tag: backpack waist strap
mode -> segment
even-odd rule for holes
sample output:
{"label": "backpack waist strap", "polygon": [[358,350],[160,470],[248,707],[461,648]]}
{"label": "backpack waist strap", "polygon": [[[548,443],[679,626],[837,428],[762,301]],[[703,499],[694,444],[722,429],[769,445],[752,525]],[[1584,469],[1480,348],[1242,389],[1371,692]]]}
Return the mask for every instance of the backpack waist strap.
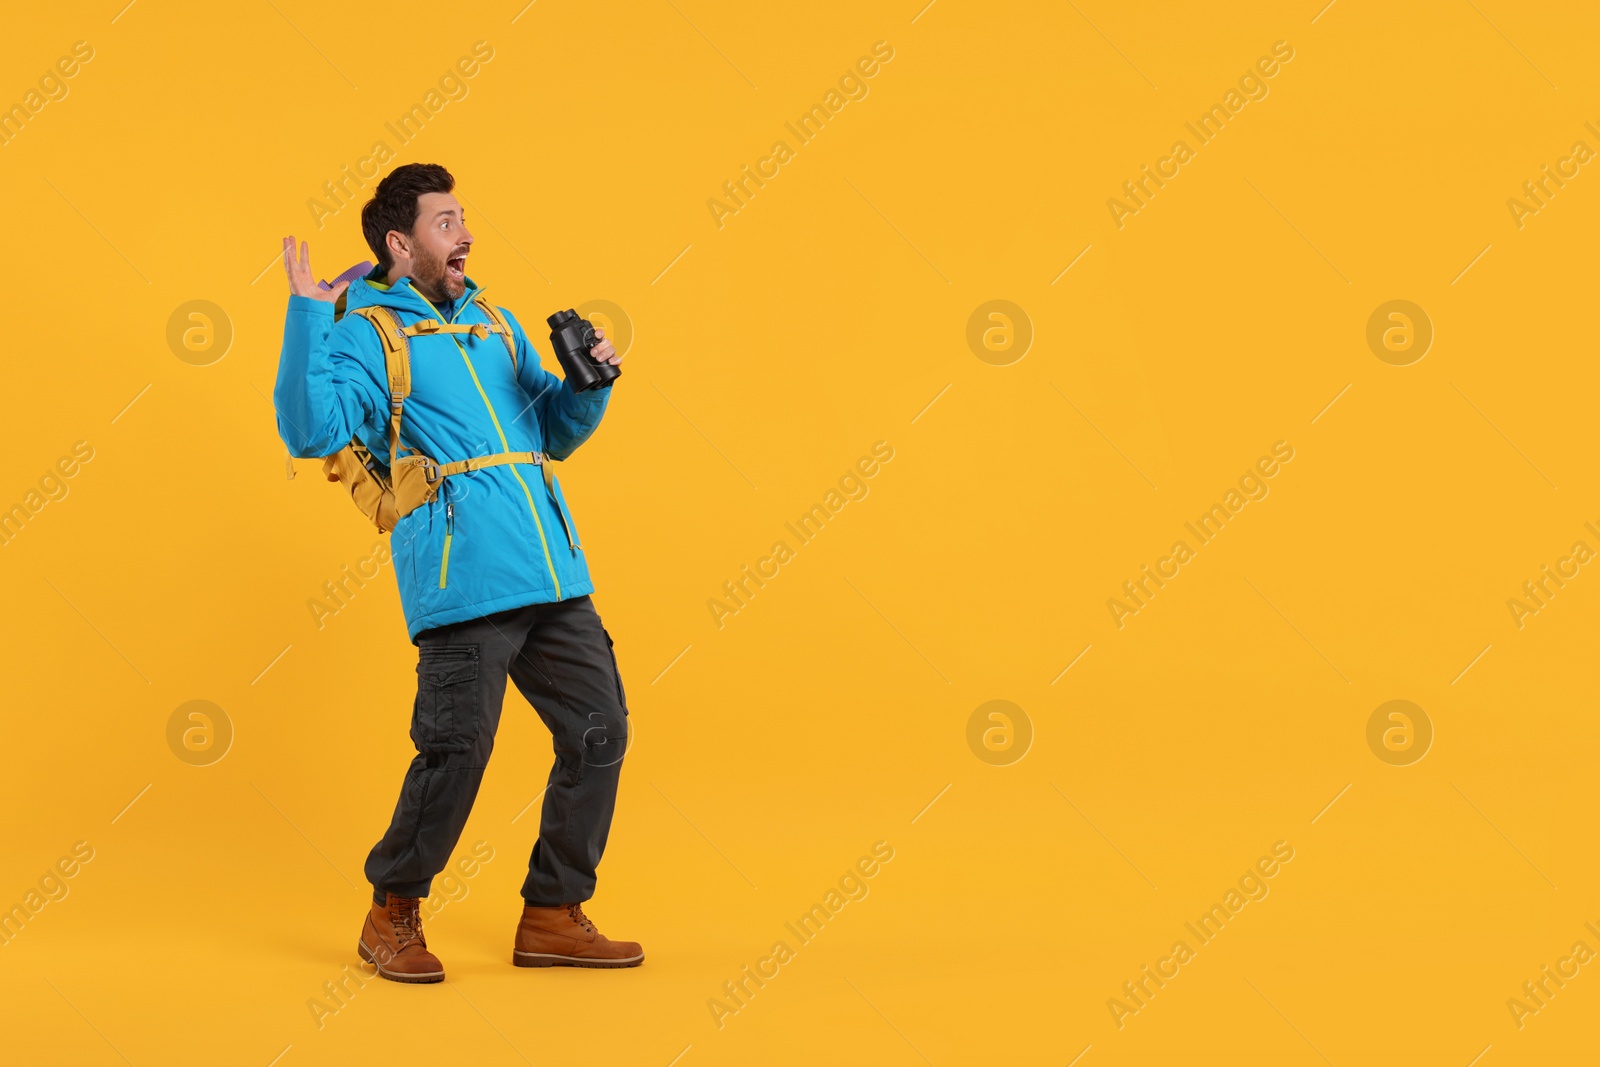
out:
{"label": "backpack waist strap", "polygon": [[530,452],[524,451],[495,454],[475,457],[443,464],[434,465],[429,473],[435,476],[428,478],[430,482],[440,478],[506,464],[521,463],[544,465],[547,457],[541,452]]}
{"label": "backpack waist strap", "polygon": [[423,461],[421,465],[427,485],[432,486],[449,476],[470,472],[496,466],[520,463],[539,465],[547,492],[558,513],[570,546],[575,550],[579,547],[563,508],[557,503],[549,457],[544,452],[524,452],[502,453],[475,457],[443,464],[436,464],[430,461]]}

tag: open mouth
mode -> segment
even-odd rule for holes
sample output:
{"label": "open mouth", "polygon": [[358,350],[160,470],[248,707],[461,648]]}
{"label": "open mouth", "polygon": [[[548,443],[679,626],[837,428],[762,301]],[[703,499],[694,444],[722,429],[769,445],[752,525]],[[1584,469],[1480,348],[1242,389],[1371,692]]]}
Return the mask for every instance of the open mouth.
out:
{"label": "open mouth", "polygon": [[446,261],[447,274],[453,279],[460,280],[464,280],[464,271],[467,256],[465,254],[451,258]]}

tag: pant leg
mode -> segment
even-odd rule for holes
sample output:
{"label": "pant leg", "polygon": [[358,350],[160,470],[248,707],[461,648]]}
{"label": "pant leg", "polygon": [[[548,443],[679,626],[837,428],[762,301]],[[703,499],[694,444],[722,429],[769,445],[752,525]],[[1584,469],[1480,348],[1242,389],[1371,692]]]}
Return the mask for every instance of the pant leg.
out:
{"label": "pant leg", "polygon": [[410,732],[417,754],[409,764],[388,831],[369,853],[364,872],[374,889],[374,899],[381,901],[385,892],[424,898],[430,894],[432,878],[445,867],[465,825],[491,753],[503,703],[510,662],[523,643],[534,618],[529,609],[516,609],[419,633],[418,685]]}
{"label": "pant leg", "polygon": [[607,842],[628,734],[626,699],[609,636],[588,595],[540,606],[520,654],[512,659],[509,675],[551,731],[555,757],[544,798],[539,836],[533,848],[522,893],[527,905],[550,906],[586,901],[593,896],[598,865]]}

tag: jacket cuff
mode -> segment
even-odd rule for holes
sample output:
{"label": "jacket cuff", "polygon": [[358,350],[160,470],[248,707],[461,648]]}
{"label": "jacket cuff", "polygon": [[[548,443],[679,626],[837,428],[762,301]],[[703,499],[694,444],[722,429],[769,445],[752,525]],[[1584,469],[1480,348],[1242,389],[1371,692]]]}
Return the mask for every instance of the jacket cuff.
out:
{"label": "jacket cuff", "polygon": [[332,302],[320,300],[313,297],[291,294],[289,298],[288,310],[292,313],[297,311],[323,315],[331,320],[334,314],[334,306]]}

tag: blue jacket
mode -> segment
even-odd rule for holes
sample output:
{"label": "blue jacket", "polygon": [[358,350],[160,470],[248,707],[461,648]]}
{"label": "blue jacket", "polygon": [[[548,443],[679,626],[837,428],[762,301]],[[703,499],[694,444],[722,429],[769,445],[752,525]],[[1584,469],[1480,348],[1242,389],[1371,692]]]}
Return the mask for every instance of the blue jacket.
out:
{"label": "blue jacket", "polygon": [[[580,544],[558,482],[548,489],[538,464],[509,464],[447,477],[436,499],[401,518],[391,537],[391,552],[409,635],[414,644],[420,631],[522,606],[577,597],[594,591]],[[539,451],[564,460],[596,430],[612,391],[601,386],[579,394],[544,367],[517,320],[507,311],[518,355],[516,372],[499,335],[439,334],[408,339],[412,387],[403,409],[401,444],[441,463],[501,452]],[[375,326],[348,311],[377,304],[396,311],[403,326],[425,318],[466,323],[490,321],[472,302],[480,290],[469,277],[463,298],[437,309],[405,278],[387,287],[376,271],[348,287],[346,315],[336,323],[332,303],[291,294],[274,397],[279,433],[294,457],[313,458],[335,453],[357,436],[386,464],[389,456],[387,373]]]}

